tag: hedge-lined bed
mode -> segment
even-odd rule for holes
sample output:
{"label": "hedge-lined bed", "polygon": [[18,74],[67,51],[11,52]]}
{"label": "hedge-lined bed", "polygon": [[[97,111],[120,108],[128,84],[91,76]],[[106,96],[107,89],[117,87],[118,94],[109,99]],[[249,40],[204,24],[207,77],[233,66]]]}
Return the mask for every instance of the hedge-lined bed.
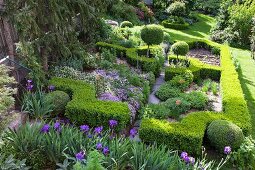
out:
{"label": "hedge-lined bed", "polygon": [[[106,43],[104,42],[98,42],[97,45],[100,51],[101,48],[112,48],[116,50],[118,56],[124,56],[129,64],[135,67],[138,65],[143,71],[148,72],[152,71],[156,77],[157,76],[160,74],[160,73],[162,66],[164,62],[164,58],[159,56],[160,57],[157,57],[149,58],[145,56],[147,52],[147,46],[145,46],[137,48],[126,48],[118,45]],[[158,51],[162,51],[162,49],[158,46],[151,46],[150,49],[151,53],[155,55]]]}
{"label": "hedge-lined bed", "polygon": [[[221,62],[221,70],[219,67],[206,65],[200,66],[201,63],[196,60],[191,59],[191,68],[192,72],[200,72],[196,75],[201,77],[206,76],[212,78],[220,78],[221,82],[221,88],[223,100],[223,113],[205,112],[194,112],[183,118],[181,122],[175,123],[171,123],[165,120],[152,119],[144,118],[141,123],[139,134],[141,139],[146,142],[156,142],[159,144],[163,143],[168,145],[172,149],[176,149],[189,152],[190,153],[198,155],[201,153],[201,148],[206,130],[211,121],[218,119],[225,119],[231,121],[240,127],[243,131],[245,135],[249,134],[251,130],[251,122],[250,117],[239,80],[238,75],[232,62],[229,47],[224,45],[219,45],[215,43],[211,42],[203,41],[207,44],[216,48],[220,48]],[[169,67],[166,71],[166,76],[171,79],[174,69],[169,69]],[[207,70],[201,74],[202,70]],[[219,76],[220,70],[221,72],[221,76]],[[192,44],[196,44],[195,42]]]}
{"label": "hedge-lined bed", "polygon": [[174,29],[179,30],[184,30],[188,29],[190,25],[187,23],[182,24],[174,23],[169,22],[171,21],[165,20],[163,22],[162,20],[162,25],[166,28]]}
{"label": "hedge-lined bed", "polygon": [[[187,59],[190,61],[190,65],[188,69],[193,73],[194,77],[194,81],[196,81],[200,79],[204,79],[209,78],[216,81],[220,80],[221,70],[222,69],[218,66],[215,66],[207,64],[205,64],[198,59],[192,58]],[[175,76],[178,74],[185,72],[186,68],[179,68],[167,67],[165,70],[165,79],[166,81],[170,80]],[[178,57],[171,55],[173,56],[169,56],[169,61],[178,59],[176,58]],[[179,59],[180,60],[184,60],[187,58],[185,57],[180,56]]]}
{"label": "hedge-lined bed", "polygon": [[106,127],[108,126],[108,122],[111,118],[118,121],[118,130],[125,128],[130,121],[130,111],[128,107],[127,103],[107,101],[101,101],[96,98],[96,93],[94,87],[82,81],[63,78],[52,78],[50,81],[51,84],[55,86],[57,90],[61,90],[67,92],[71,97],[72,95],[72,100],[67,104],[65,114],[68,119],[75,123],[79,125],[83,124],[87,124],[91,126],[95,126],[102,125]]}

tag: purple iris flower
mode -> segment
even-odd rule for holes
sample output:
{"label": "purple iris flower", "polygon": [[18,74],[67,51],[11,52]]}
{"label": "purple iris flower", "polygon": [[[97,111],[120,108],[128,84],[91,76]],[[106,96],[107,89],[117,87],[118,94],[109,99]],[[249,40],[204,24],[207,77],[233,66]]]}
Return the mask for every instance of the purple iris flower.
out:
{"label": "purple iris flower", "polygon": [[187,156],[182,159],[186,162],[184,163],[190,163],[190,157]]}
{"label": "purple iris flower", "polygon": [[224,153],[227,155],[229,155],[231,152],[231,147],[230,146],[226,146],[224,149]]}
{"label": "purple iris flower", "polygon": [[27,90],[30,91],[33,89],[33,85],[31,84],[27,84]]}
{"label": "purple iris flower", "polygon": [[133,139],[137,134],[137,130],[134,128],[133,127],[130,131],[130,135]]}
{"label": "purple iris flower", "polygon": [[103,128],[103,126],[98,126],[100,127],[96,127],[94,130],[94,133],[99,134],[102,132]]}
{"label": "purple iris flower", "polygon": [[49,124],[45,124],[41,129],[41,132],[44,133],[49,133],[50,129],[50,125]]}
{"label": "purple iris flower", "polygon": [[27,80],[28,85],[29,84],[32,83],[32,80],[28,79],[30,80]]}
{"label": "purple iris flower", "polygon": [[58,132],[62,131],[61,130],[61,126],[60,122],[56,122],[54,125],[54,130],[56,130]]}
{"label": "purple iris flower", "polygon": [[195,162],[195,158],[191,157],[189,157],[189,161],[193,166]]}
{"label": "purple iris flower", "polygon": [[75,156],[78,161],[82,161],[84,159],[85,153],[84,151],[80,151],[80,152],[75,155]]}
{"label": "purple iris flower", "polygon": [[118,121],[114,120],[109,120],[109,125],[111,129],[112,129],[118,125]]}
{"label": "purple iris flower", "polygon": [[103,146],[102,143],[97,143],[96,148],[98,150],[102,150]]}
{"label": "purple iris flower", "polygon": [[50,85],[48,88],[50,92],[51,90],[51,92],[55,90],[55,86],[54,85]]}
{"label": "purple iris flower", "polygon": [[80,128],[81,131],[85,133],[87,133],[90,129],[88,125],[81,125]]}
{"label": "purple iris flower", "polygon": [[182,152],[180,157],[183,159],[186,157],[188,157],[188,153],[186,152]]}
{"label": "purple iris flower", "polygon": [[109,154],[110,151],[108,147],[104,147],[103,150],[103,154],[105,155]]}

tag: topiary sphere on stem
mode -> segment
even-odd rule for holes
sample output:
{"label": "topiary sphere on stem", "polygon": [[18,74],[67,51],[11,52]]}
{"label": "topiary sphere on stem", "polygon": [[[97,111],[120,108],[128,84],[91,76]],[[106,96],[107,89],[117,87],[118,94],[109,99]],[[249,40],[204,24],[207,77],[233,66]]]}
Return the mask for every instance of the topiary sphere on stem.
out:
{"label": "topiary sphere on stem", "polygon": [[186,42],[182,41],[179,41],[172,45],[171,50],[176,56],[177,54],[177,58],[178,60],[178,56],[181,55],[185,56],[189,51],[189,46]]}
{"label": "topiary sphere on stem", "polygon": [[164,34],[163,30],[159,27],[155,25],[147,25],[149,26],[145,26],[141,31],[141,37],[144,42],[148,45],[147,56],[148,58],[149,56],[149,52],[150,54],[149,47],[152,45],[159,45],[163,40]]}

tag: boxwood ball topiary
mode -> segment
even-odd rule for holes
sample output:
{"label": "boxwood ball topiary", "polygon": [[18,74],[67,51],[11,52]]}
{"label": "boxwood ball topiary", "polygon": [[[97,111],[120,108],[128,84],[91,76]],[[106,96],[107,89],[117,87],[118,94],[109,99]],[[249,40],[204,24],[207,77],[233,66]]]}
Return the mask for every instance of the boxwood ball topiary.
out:
{"label": "boxwood ball topiary", "polygon": [[120,25],[121,28],[123,28],[127,27],[132,28],[134,25],[129,21],[123,21]]}
{"label": "boxwood ball topiary", "polygon": [[185,16],[187,15],[186,6],[184,2],[181,2],[177,1],[173,3],[167,8],[167,12],[172,15],[175,16]]}
{"label": "boxwood ball topiary", "polygon": [[159,27],[154,25],[147,25],[149,26],[145,26],[141,31],[141,37],[144,42],[149,46],[152,45],[156,45],[160,44],[163,40],[164,34],[163,30]]}
{"label": "boxwood ball topiary", "polygon": [[242,143],[244,139],[244,136],[242,130],[236,125],[228,121],[224,120],[216,120],[212,122],[211,122],[209,126],[208,125],[207,134],[208,138],[212,146],[214,146],[218,151],[223,152],[224,152],[224,148],[225,146],[229,146],[234,150],[239,148]]}
{"label": "boxwood ball topiary", "polygon": [[51,101],[52,102],[54,106],[54,110],[53,113],[57,114],[65,111],[65,107],[70,100],[70,98],[68,94],[62,91],[56,91],[49,93],[46,95],[46,99]]}
{"label": "boxwood ball topiary", "polygon": [[178,56],[181,55],[185,56],[188,52],[189,50],[189,46],[186,42],[182,41],[179,41],[172,45],[171,50],[174,54]]}

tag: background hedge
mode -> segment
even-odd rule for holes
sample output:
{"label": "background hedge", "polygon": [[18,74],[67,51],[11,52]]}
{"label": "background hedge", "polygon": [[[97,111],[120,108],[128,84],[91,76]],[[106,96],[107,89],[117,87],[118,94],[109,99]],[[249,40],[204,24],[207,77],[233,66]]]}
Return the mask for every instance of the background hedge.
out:
{"label": "background hedge", "polygon": [[174,29],[179,30],[184,30],[188,29],[189,25],[188,23],[182,24],[172,23],[167,20],[163,20],[165,21],[162,21],[162,25],[166,28]]}
{"label": "background hedge", "polygon": [[51,84],[55,85],[57,90],[61,90],[67,92],[71,97],[72,95],[72,100],[67,104],[65,114],[71,121],[79,125],[86,124],[92,126],[97,126],[102,125],[106,127],[108,126],[108,121],[113,118],[119,122],[118,126],[118,130],[123,129],[130,121],[130,111],[128,107],[127,103],[107,101],[101,101],[96,98],[95,91],[94,87],[88,84],[81,81],[63,78],[52,78],[50,81]]}
{"label": "background hedge", "polygon": [[[201,149],[203,141],[204,136],[208,125],[214,120],[224,119],[232,122],[239,126],[242,130],[245,135],[248,135],[251,131],[251,120],[246,103],[238,77],[238,75],[232,62],[229,47],[225,45],[221,45],[214,43],[209,44],[221,49],[221,76],[220,80],[223,100],[223,107],[224,111],[222,113],[206,112],[195,112],[190,114],[180,121],[182,122],[172,123],[165,121],[154,119],[144,118],[141,123],[141,126],[139,131],[139,135],[142,140],[146,142],[156,142],[159,144],[163,143],[169,146],[170,149],[177,149],[181,151],[186,151],[192,154],[197,155],[201,154]],[[210,74],[209,70],[206,74]],[[219,67],[217,72],[220,70]],[[201,77],[201,70],[200,75]]]}

